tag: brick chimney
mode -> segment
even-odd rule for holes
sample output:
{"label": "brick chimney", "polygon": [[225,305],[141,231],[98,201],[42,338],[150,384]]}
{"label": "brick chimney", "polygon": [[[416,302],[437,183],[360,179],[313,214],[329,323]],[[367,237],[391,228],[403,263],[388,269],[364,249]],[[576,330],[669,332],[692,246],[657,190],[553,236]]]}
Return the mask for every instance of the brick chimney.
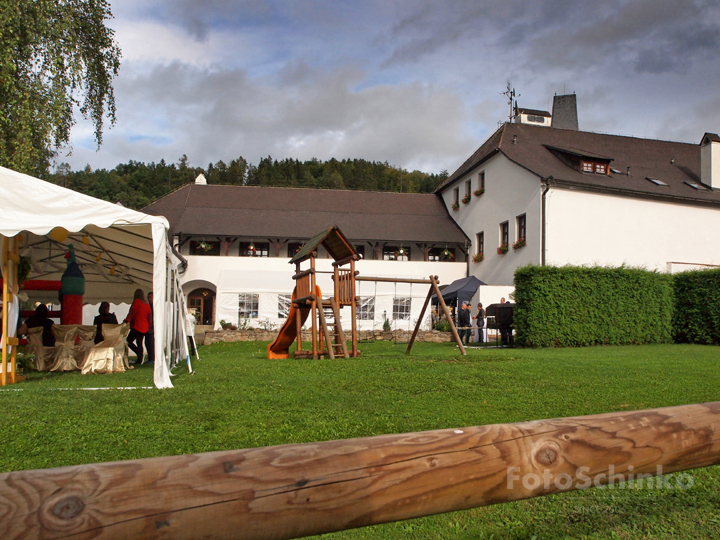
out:
{"label": "brick chimney", "polygon": [[578,125],[577,102],[575,93],[566,95],[555,95],[553,100],[552,121],[551,127],[560,129],[573,130],[577,131],[579,129]]}
{"label": "brick chimney", "polygon": [[717,134],[711,133],[705,133],[700,143],[701,165],[701,182],[706,185],[714,189],[720,189],[720,138]]}

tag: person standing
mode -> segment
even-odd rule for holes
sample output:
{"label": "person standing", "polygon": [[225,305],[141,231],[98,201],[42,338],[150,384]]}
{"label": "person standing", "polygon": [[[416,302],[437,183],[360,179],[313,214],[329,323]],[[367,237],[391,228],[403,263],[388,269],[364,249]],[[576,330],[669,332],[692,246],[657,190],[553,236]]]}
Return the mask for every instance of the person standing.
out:
{"label": "person standing", "polygon": [[153,292],[149,291],[147,294],[147,299],[150,310],[149,330],[146,335],[145,342],[145,347],[147,351],[148,361],[147,363],[153,365],[155,360],[154,329],[154,319],[153,296]]}
{"label": "person standing", "polygon": [[459,335],[461,342],[464,342],[465,345],[469,345],[469,342],[471,330],[471,314],[466,302],[463,302],[460,310],[458,316],[458,325],[460,330]]}
{"label": "person standing", "polygon": [[472,318],[475,320],[478,334],[476,341],[483,343],[484,341],[485,311],[482,303],[478,303],[477,307],[478,309],[477,314]]}
{"label": "person standing", "polygon": [[136,364],[143,364],[143,342],[150,328],[151,314],[150,306],[146,301],[142,289],[137,289],[134,294],[134,299],[127,317],[123,322],[129,322],[130,326],[130,331],[127,338],[128,346],[137,356]]}

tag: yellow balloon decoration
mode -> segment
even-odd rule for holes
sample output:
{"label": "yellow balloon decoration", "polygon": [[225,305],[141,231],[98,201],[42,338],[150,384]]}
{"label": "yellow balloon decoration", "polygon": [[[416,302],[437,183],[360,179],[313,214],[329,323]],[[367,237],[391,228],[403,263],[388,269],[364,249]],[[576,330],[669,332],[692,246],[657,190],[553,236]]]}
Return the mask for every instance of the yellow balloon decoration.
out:
{"label": "yellow balloon decoration", "polygon": [[98,261],[99,263],[102,258],[102,252],[101,252],[97,254],[96,259],[97,263]]}
{"label": "yellow balloon decoration", "polygon": [[68,237],[68,232],[65,228],[61,227],[56,227],[49,233],[52,239],[58,242],[64,242]]}
{"label": "yellow balloon decoration", "polygon": [[86,236],[83,236],[82,239],[83,244],[88,245],[90,244],[90,238]]}

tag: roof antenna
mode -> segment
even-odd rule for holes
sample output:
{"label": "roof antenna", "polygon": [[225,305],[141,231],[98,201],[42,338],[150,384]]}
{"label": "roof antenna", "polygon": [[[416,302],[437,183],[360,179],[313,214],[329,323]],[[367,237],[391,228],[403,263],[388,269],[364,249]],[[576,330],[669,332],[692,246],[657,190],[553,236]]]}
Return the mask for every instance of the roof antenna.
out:
{"label": "roof antenna", "polygon": [[510,108],[509,122],[512,122],[513,118],[514,109],[517,105],[516,97],[521,97],[521,93],[516,95],[515,89],[511,87],[511,83],[508,79],[506,91],[500,94],[507,96],[508,100],[508,104]]}

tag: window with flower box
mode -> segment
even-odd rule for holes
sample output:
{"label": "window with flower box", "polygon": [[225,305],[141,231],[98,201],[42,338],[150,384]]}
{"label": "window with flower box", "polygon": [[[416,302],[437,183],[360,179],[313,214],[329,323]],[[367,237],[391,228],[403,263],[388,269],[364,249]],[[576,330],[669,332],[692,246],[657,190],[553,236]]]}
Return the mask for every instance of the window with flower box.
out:
{"label": "window with flower box", "polygon": [[211,241],[199,240],[197,241],[190,241],[190,255],[207,256],[220,256],[220,241]]}
{"label": "window with flower box", "polygon": [[257,242],[240,242],[240,256],[247,257],[269,257],[269,243]]}
{"label": "window with flower box", "polygon": [[433,248],[429,250],[428,255],[428,261],[441,262],[455,262],[455,248],[444,248]]}
{"label": "window with flower box", "polygon": [[479,232],[476,236],[477,240],[477,247],[476,254],[480,255],[484,255],[484,230],[483,232]]}
{"label": "window with flower box", "polygon": [[410,248],[402,246],[384,246],[383,249],[383,260],[394,261],[410,261]]}
{"label": "window with flower box", "polygon": [[500,247],[505,247],[506,249],[509,244],[509,223],[510,222],[506,221],[500,224]]}
{"label": "window with flower box", "polygon": [[526,238],[526,213],[516,217],[517,237],[518,240]]}
{"label": "window with flower box", "polygon": [[287,245],[287,256],[291,258],[300,251],[301,248],[303,244],[299,242],[289,242]]}

